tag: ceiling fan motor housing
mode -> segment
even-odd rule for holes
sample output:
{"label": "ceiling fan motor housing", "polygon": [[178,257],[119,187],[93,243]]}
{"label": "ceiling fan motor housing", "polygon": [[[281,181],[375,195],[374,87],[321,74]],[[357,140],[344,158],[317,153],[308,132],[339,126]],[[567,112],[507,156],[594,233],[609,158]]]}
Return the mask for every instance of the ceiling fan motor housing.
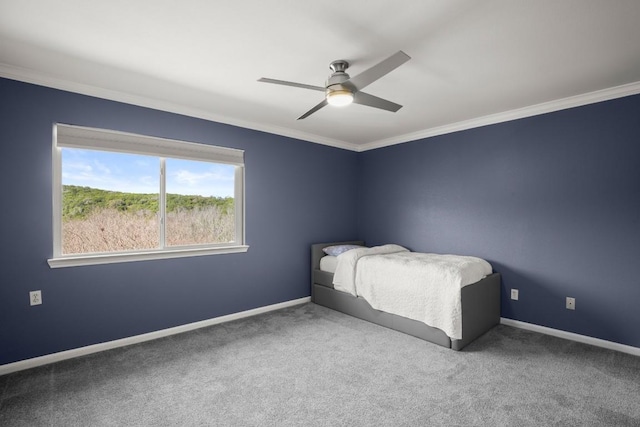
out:
{"label": "ceiling fan motor housing", "polygon": [[333,72],[332,74],[326,82],[326,94],[332,93],[336,91],[354,93],[354,88],[346,82],[350,79],[350,77],[346,70],[349,66],[348,62],[344,60],[336,60],[331,63],[329,67]]}

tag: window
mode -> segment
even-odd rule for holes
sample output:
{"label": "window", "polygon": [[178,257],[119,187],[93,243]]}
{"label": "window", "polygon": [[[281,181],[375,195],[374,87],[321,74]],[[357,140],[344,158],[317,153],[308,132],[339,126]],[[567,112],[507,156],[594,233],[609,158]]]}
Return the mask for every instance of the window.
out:
{"label": "window", "polygon": [[47,261],[52,268],[70,266],[237,252],[244,252],[248,249],[244,241],[244,153],[240,150],[96,129],[58,124],[54,126],[53,163],[53,258]]}

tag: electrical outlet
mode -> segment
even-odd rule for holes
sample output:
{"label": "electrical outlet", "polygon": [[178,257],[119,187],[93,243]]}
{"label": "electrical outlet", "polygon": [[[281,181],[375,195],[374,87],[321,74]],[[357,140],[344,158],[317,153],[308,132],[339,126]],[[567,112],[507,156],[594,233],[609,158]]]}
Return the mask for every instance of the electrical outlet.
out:
{"label": "electrical outlet", "polygon": [[511,289],[511,299],[514,300],[518,300],[519,298],[519,293],[518,289]]}
{"label": "electrical outlet", "polygon": [[570,310],[575,310],[575,298],[571,297],[566,297],[566,308]]}
{"label": "electrical outlet", "polygon": [[41,305],[42,303],[42,297],[41,292],[42,291],[39,290],[35,291],[30,291],[29,293],[30,301],[30,305],[32,306],[37,305]]}

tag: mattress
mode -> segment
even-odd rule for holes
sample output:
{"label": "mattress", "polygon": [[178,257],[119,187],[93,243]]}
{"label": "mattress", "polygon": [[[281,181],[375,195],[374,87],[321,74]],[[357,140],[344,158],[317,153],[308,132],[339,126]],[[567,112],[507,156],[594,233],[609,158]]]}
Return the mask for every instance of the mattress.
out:
{"label": "mattress", "polygon": [[338,263],[333,282],[334,288],[365,299],[374,309],[422,322],[428,325],[442,330],[453,339],[462,339],[462,315],[461,288],[479,281],[492,272],[492,267],[488,262],[477,257],[420,253],[409,252],[406,248],[391,244],[369,248],[354,249],[338,256]]}
{"label": "mattress", "polygon": [[324,271],[330,273],[335,273],[338,261],[338,258],[335,256],[330,256],[329,255],[322,257],[320,260],[320,264],[319,266],[321,271]]}

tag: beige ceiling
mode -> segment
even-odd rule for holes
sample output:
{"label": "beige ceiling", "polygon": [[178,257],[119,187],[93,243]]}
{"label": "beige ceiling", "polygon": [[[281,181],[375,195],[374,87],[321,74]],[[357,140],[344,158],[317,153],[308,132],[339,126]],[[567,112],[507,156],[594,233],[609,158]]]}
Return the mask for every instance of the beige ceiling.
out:
{"label": "beige ceiling", "polygon": [[[0,0],[0,76],[223,122],[358,151],[640,92],[640,0],[427,0],[398,1],[378,0],[306,1],[281,0]],[[396,114],[353,104],[344,108],[327,107],[301,121],[295,119],[323,99],[320,92],[256,82],[260,76],[322,86],[330,73],[327,65],[336,58],[350,61],[349,73],[354,76],[399,50],[406,52],[413,59],[366,88],[366,92],[404,105]]]}

